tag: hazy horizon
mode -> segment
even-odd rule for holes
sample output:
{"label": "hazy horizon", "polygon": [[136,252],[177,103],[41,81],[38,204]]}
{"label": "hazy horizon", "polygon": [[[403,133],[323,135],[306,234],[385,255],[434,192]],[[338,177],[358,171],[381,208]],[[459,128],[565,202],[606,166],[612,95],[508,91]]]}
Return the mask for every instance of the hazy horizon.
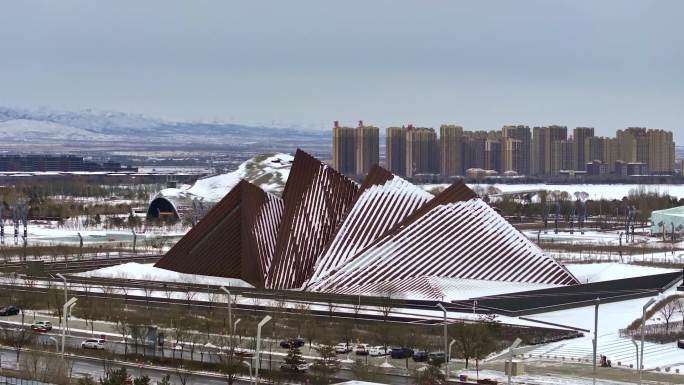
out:
{"label": "hazy horizon", "polygon": [[240,124],[329,129],[335,119],[348,126],[359,120],[381,127],[405,124],[434,127],[447,123],[461,125],[468,130],[493,130],[507,124],[585,126],[595,127],[597,135],[614,135],[615,130],[634,125],[672,130],[678,143],[684,143],[684,73],[684,27],[679,21],[684,3],[675,0],[657,1],[492,1],[476,3],[397,1],[327,3],[311,1],[279,2],[145,1],[90,2],[85,0],[31,1],[5,3],[0,18],[4,57],[0,64],[0,106],[78,111],[91,108],[182,121],[219,121]]}

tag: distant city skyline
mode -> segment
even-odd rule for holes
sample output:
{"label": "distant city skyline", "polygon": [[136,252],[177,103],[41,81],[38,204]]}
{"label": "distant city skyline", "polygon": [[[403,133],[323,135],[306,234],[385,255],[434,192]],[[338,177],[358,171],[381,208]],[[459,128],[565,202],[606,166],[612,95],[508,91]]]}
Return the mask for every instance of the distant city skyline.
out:
{"label": "distant city skyline", "polygon": [[98,2],[71,0],[57,2],[31,0],[4,4],[0,19],[3,59],[0,63],[0,105],[27,108],[45,107],[61,110],[77,111],[89,108],[135,113],[171,120],[194,121],[216,120],[241,124],[330,129],[334,120],[350,125],[359,120],[381,127],[409,124],[437,128],[443,124],[456,124],[468,130],[495,130],[507,125],[594,127],[597,135],[610,135],[617,130],[635,126],[673,131],[675,143],[684,143],[684,26],[679,21],[684,5],[681,1],[571,1],[547,2],[542,0],[425,3],[416,1],[391,1],[328,3],[309,1],[255,3],[241,0],[228,2],[134,1]]}

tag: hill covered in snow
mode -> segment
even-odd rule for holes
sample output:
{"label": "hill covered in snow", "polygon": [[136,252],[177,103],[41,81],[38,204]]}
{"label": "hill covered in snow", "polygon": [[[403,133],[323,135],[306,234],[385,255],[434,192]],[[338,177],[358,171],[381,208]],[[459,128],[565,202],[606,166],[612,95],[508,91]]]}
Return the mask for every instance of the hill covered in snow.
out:
{"label": "hill covered in snow", "polygon": [[254,140],[270,140],[274,138],[295,140],[299,139],[310,140],[327,139],[329,134],[325,131],[243,125],[221,122],[176,122],[153,118],[137,114],[130,114],[119,112],[88,110],[73,112],[55,111],[47,109],[34,109],[34,110],[0,107],[0,141],[21,142],[36,140],[42,143],[72,141],[122,142],[126,141],[133,142],[137,141],[152,142],[173,143],[247,143]]}
{"label": "hill covered in snow", "polygon": [[276,154],[262,154],[243,162],[236,170],[229,173],[212,176],[197,180],[193,185],[183,185],[177,188],[168,188],[160,191],[153,199],[163,197],[169,199],[181,201],[190,201],[196,198],[206,202],[217,202],[227,194],[242,178],[269,192],[280,195],[285,185],[293,159],[293,155],[278,153]]}

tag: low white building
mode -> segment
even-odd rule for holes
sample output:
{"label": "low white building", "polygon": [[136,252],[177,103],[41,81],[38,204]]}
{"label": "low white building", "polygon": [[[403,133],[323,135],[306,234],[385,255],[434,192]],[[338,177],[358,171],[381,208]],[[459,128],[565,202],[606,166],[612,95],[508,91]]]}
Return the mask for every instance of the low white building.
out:
{"label": "low white building", "polygon": [[651,234],[655,235],[656,234],[671,234],[672,232],[679,233],[684,231],[684,206],[683,206],[662,210],[657,210],[652,212],[650,220],[651,222]]}

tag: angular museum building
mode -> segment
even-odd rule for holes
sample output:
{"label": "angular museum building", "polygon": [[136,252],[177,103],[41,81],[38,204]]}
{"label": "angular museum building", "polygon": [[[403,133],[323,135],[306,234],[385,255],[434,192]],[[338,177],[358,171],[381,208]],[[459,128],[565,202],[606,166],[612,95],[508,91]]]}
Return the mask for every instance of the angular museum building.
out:
{"label": "angular museum building", "polygon": [[437,195],[433,195],[375,165],[360,185],[303,151],[297,150],[282,196],[277,196],[243,180],[207,213],[155,266],[185,273],[241,279],[258,288],[293,289],[350,294],[378,295],[390,291],[400,296],[438,299],[448,297],[449,290],[459,290],[464,287],[500,285],[516,285],[523,289],[539,289],[578,284],[577,279],[566,269],[524,236],[462,182],[455,183]]}

